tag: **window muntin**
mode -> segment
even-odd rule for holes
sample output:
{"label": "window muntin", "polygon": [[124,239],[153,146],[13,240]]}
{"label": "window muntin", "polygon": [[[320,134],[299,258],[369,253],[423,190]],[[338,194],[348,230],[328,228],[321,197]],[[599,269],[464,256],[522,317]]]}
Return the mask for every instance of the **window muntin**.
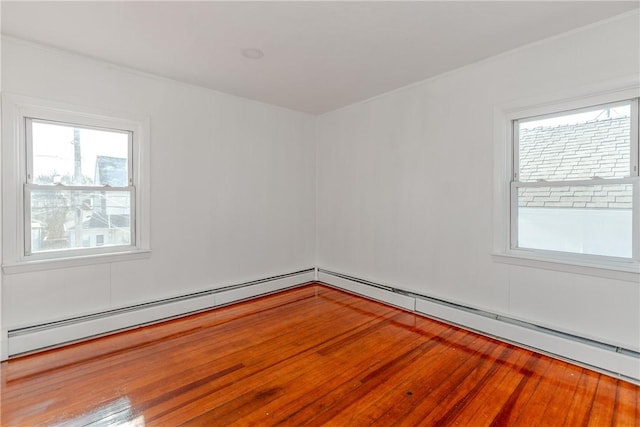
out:
{"label": "window muntin", "polygon": [[637,99],[541,116],[513,120],[513,169],[511,187],[511,248],[516,249],[633,259],[637,259],[638,217],[638,101]]}
{"label": "window muntin", "polygon": [[24,221],[25,227],[24,256],[45,253],[104,251],[104,247],[135,247],[135,230],[134,223],[135,191],[132,178],[132,159],[133,131],[90,127],[79,124],[51,121],[25,117],[26,153],[27,166],[24,187]]}

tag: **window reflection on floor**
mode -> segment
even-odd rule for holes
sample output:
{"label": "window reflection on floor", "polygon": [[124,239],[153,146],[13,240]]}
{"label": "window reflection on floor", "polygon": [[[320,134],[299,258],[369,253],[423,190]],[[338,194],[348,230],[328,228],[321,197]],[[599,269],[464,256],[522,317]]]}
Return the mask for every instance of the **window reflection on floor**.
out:
{"label": "window reflection on floor", "polygon": [[108,403],[80,416],[66,420],[54,425],[61,427],[89,426],[96,427],[108,426],[129,427],[145,427],[144,415],[136,415],[127,396],[120,398]]}

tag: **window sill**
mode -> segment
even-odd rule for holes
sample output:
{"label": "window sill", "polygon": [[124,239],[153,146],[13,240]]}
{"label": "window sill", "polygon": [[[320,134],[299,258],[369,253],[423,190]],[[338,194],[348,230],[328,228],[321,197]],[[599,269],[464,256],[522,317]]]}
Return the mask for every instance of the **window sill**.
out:
{"label": "window sill", "polygon": [[523,253],[493,252],[492,255],[493,260],[500,263],[549,270],[606,278],[631,282],[640,283],[640,262],[636,261],[613,261],[589,262],[568,258],[552,257],[535,254]]}
{"label": "window sill", "polygon": [[151,250],[147,249],[140,249],[114,253],[89,255],[63,258],[40,260],[35,260],[4,264],[2,266],[3,273],[8,275],[67,268],[77,267],[98,264],[137,260],[151,257]]}

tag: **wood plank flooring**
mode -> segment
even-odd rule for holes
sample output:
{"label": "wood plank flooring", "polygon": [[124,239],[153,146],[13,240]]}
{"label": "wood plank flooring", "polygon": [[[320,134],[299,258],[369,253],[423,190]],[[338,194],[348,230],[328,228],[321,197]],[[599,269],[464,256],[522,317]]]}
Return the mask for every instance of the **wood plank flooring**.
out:
{"label": "wood plank flooring", "polygon": [[507,426],[573,426],[640,426],[640,387],[413,314],[320,285],[314,284],[196,315],[2,363],[0,422],[2,426],[68,425],[193,426],[261,425],[410,426],[422,425]]}

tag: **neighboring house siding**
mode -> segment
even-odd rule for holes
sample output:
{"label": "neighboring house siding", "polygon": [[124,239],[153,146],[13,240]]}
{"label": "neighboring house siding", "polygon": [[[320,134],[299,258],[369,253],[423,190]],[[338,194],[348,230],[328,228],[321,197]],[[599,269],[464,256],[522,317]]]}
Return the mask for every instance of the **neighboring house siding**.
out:
{"label": "neighboring house siding", "polygon": [[[586,123],[542,128],[522,129],[519,136],[520,162],[520,181],[528,182],[542,180],[555,181],[585,179],[593,177],[610,178],[629,175],[630,155],[630,119],[626,117],[590,121]],[[631,209],[632,201],[632,186],[628,184],[606,185],[584,187],[567,186],[563,187],[520,188],[518,202],[520,207],[590,208]]]}

